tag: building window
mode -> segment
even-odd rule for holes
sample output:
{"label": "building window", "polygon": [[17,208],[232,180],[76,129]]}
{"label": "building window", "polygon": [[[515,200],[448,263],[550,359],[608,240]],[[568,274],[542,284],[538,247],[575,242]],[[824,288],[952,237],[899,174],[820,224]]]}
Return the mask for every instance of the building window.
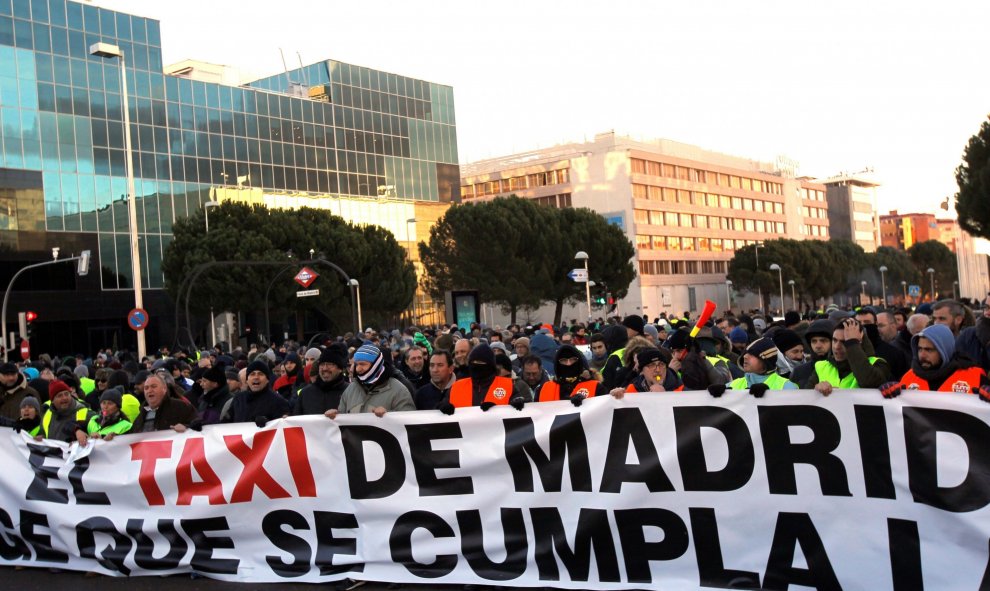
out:
{"label": "building window", "polygon": [[649,218],[650,212],[646,210],[640,209],[634,209],[634,220],[636,224],[650,224]]}

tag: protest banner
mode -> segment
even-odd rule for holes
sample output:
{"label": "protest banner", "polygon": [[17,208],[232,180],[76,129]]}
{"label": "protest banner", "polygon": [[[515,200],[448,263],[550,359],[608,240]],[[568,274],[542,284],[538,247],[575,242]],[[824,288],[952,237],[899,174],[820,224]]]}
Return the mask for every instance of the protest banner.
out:
{"label": "protest banner", "polygon": [[717,400],[704,392],[640,394],[589,399],[578,409],[567,402],[528,404],[522,412],[507,407],[460,409],[451,417],[432,411],[275,420],[261,430],[250,424],[213,426],[185,433],[161,432],[123,436],[85,450],[6,431],[0,439],[0,563],[135,576],[195,572],[222,580],[253,582],[298,581],[323,582],[346,578],[415,583],[504,585],[602,589],[731,587],[783,589],[791,585],[830,589],[974,589],[987,587],[990,484],[990,407],[973,395],[910,392],[886,401],[874,390],[849,390],[824,397],[813,391],[770,392],[762,399],[731,390]]}

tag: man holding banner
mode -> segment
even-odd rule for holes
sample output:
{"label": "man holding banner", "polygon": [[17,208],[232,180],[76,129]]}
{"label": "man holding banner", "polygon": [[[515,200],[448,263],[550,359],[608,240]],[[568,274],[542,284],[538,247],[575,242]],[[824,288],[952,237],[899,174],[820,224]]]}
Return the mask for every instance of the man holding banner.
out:
{"label": "man holding banner", "polygon": [[912,353],[911,368],[899,382],[889,382],[881,386],[881,392],[885,398],[893,398],[900,394],[903,389],[940,392],[977,393],[986,401],[990,401],[990,390],[986,373],[970,359],[956,354],[956,344],[950,328],[943,324],[935,324],[924,329],[911,339]]}

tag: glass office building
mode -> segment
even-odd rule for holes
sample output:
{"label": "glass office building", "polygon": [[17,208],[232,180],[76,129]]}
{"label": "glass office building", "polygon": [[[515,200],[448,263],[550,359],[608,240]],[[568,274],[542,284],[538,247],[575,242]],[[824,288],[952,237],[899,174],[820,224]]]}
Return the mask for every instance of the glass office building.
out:
{"label": "glass office building", "polygon": [[[123,321],[132,288],[128,227],[121,80],[118,60],[89,55],[92,43],[104,42],[119,46],[125,55],[144,288],[162,288],[161,258],[170,239],[173,220],[200,209],[218,187],[248,188],[269,196],[305,194],[322,199],[458,202],[460,190],[452,87],[329,60],[236,87],[163,74],[159,21],[65,0],[0,0],[0,272],[8,276],[26,264],[50,258],[49,248],[58,245],[67,254],[90,247],[101,272],[75,282],[56,270],[48,280],[50,290],[72,289],[92,295],[81,315]],[[163,292],[150,291],[147,306],[155,318],[170,310]]]}

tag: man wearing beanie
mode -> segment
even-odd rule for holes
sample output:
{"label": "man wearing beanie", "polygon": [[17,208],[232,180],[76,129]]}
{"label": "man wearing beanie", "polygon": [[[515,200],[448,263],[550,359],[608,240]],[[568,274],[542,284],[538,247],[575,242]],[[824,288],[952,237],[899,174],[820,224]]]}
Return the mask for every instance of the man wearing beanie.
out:
{"label": "man wearing beanie", "polygon": [[447,399],[440,404],[439,409],[446,414],[453,414],[455,408],[462,407],[479,406],[485,412],[493,406],[511,404],[520,411],[525,403],[532,400],[514,384],[510,377],[500,377],[496,376],[495,355],[489,345],[481,343],[472,350],[468,358],[468,378],[458,379],[450,389]]}
{"label": "man wearing beanie", "polygon": [[859,322],[853,318],[846,317],[834,328],[832,336],[832,350],[827,359],[815,363],[815,372],[809,376],[806,387],[811,388],[826,396],[834,389],[877,388],[882,384],[891,380],[890,368],[884,359],[875,357],[870,340],[865,338],[865,334]]}
{"label": "man wearing beanie", "polygon": [[246,367],[246,388],[234,396],[229,415],[230,422],[238,423],[243,422],[254,422],[259,428],[264,426],[268,421],[287,416],[291,409],[287,400],[272,390],[271,385],[273,375],[265,356],[259,356]]}
{"label": "man wearing beanie", "polygon": [[50,402],[45,405],[45,410],[42,417],[40,434],[35,438],[45,438],[67,442],[77,441],[83,446],[86,442],[86,428],[93,413],[87,406],[74,397],[73,391],[64,381],[55,380],[50,383],[49,394]]}
{"label": "man wearing beanie", "polygon": [[0,365],[0,416],[15,420],[20,417],[20,402],[27,396],[39,397],[38,392],[28,386],[26,377],[19,372],[15,364],[7,362]]}
{"label": "man wearing beanie", "polygon": [[624,388],[615,388],[610,393],[613,397],[621,399],[628,393],[684,391],[684,386],[676,372],[668,369],[673,357],[668,349],[649,347],[637,352],[636,361],[640,373]]}
{"label": "man wearing beanie", "polygon": [[811,388],[807,384],[810,377],[815,371],[815,362],[826,360],[831,350],[831,342],[834,324],[825,317],[812,322],[805,333],[805,341],[811,352],[807,361],[794,368],[789,379],[795,383],[801,388]]}
{"label": "man wearing beanie", "polygon": [[749,344],[742,358],[742,367],[745,375],[730,382],[729,387],[734,390],[747,390],[756,397],[762,397],[767,390],[774,390],[797,389],[797,385],[783,377],[777,373],[777,362],[778,350],[773,341],[768,337],[761,337]]}
{"label": "man wearing beanie", "polygon": [[912,336],[912,366],[899,382],[891,382],[881,385],[880,390],[885,398],[891,398],[900,394],[903,389],[939,392],[976,393],[985,401],[990,402],[990,386],[985,371],[966,355],[958,355],[956,349],[956,341],[950,328],[942,324],[936,324],[923,329],[919,334]]}
{"label": "man wearing beanie", "polygon": [[405,386],[392,376],[382,351],[375,345],[368,344],[362,346],[355,351],[353,358],[352,381],[343,392],[338,409],[329,409],[323,414],[333,420],[340,412],[350,414],[372,412],[379,418],[388,412],[416,410],[411,394]]}
{"label": "man wearing beanie", "polygon": [[803,341],[797,333],[791,330],[777,326],[769,329],[765,335],[771,338],[778,350],[778,373],[789,379],[794,369],[806,361],[804,345]]}
{"label": "man wearing beanie", "polygon": [[121,411],[123,396],[123,390],[118,387],[112,387],[103,391],[100,397],[100,414],[91,418],[87,427],[87,431],[91,439],[102,438],[109,441],[116,435],[128,433],[133,425]]}
{"label": "man wearing beanie", "polygon": [[203,393],[199,400],[198,407],[201,423],[205,425],[216,424],[222,422],[222,418],[230,409],[232,402],[232,395],[229,389],[225,372],[221,366],[214,366],[206,369],[198,381]]}
{"label": "man wearing beanie", "polygon": [[315,382],[304,387],[300,392],[296,400],[292,411],[292,415],[323,415],[329,410],[338,408],[343,394],[349,384],[346,375],[348,365],[348,358],[347,351],[341,343],[332,343],[326,350],[322,351],[319,358],[314,364]]}
{"label": "man wearing beanie", "polygon": [[536,400],[540,402],[569,400],[576,406],[580,406],[584,399],[605,394],[607,390],[596,380],[591,376],[586,357],[574,345],[561,345],[556,353],[554,361],[554,379],[543,384],[536,394]]}

